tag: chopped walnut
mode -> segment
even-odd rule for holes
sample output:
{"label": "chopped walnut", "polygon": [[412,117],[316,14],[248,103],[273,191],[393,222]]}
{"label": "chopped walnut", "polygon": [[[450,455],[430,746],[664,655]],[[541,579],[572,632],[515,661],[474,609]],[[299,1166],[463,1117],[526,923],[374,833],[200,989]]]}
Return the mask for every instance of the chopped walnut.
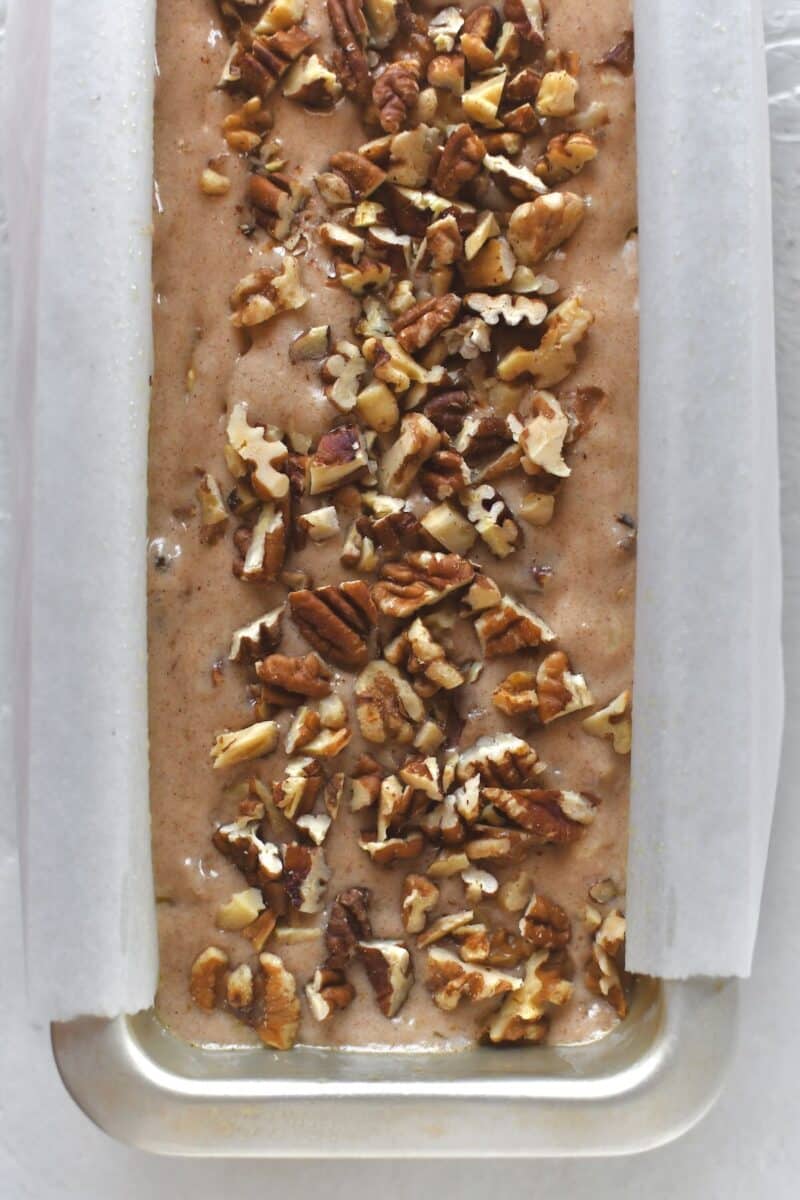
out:
{"label": "chopped walnut", "polygon": [[604,707],[583,720],[582,725],[583,729],[592,736],[611,739],[614,750],[619,754],[630,754],[632,742],[631,693],[627,688]]}
{"label": "chopped walnut", "polygon": [[400,825],[407,814],[412,794],[409,788],[405,786],[396,775],[390,775],[381,781],[378,803],[378,810],[376,836],[378,841],[385,841],[389,835],[390,830]]}
{"label": "chopped walnut", "polygon": [[538,757],[535,750],[525,741],[510,731],[481,737],[460,754],[456,775],[461,783],[477,775],[485,786],[519,787],[536,773]]}
{"label": "chopped walnut", "polygon": [[251,95],[255,94],[263,101],[267,99],[293,62],[303,54],[315,39],[299,25],[295,24],[288,28],[278,30],[271,34],[256,35],[245,26],[240,27],[239,37],[225,71],[221,82],[238,87]]}
{"label": "chopped walnut", "polygon": [[273,654],[256,663],[256,674],[265,684],[263,691],[264,697],[269,703],[281,706],[294,706],[300,697],[322,698],[331,694],[331,673],[314,652],[302,657]]}
{"label": "chopped walnut", "polygon": [[626,30],[619,41],[596,63],[597,66],[609,68],[617,71],[624,76],[629,76],[633,73],[634,59],[634,35],[632,30]]}
{"label": "chopped walnut", "polygon": [[514,253],[506,239],[500,236],[488,238],[471,259],[462,265],[462,274],[465,287],[470,290],[477,290],[507,286],[513,278],[517,262]]}
{"label": "chopped walnut", "polygon": [[426,234],[426,250],[434,267],[444,267],[453,265],[460,257],[463,250],[462,236],[456,219],[453,214],[448,214],[429,225]]}
{"label": "chopped walnut", "polygon": [[271,0],[260,17],[254,29],[255,34],[272,33],[289,28],[302,21],[305,11],[306,0]]}
{"label": "chopped walnut", "polygon": [[362,349],[365,357],[372,366],[375,376],[399,393],[404,393],[414,384],[433,384],[441,382],[445,372],[441,366],[426,367],[416,361],[401,345],[397,338],[387,337],[370,337],[364,343]]}
{"label": "chopped walnut", "polygon": [[488,1021],[483,1032],[483,1039],[492,1044],[502,1044],[523,1041],[538,1043],[546,1037],[548,1026],[547,1014],[549,1005],[562,1006],[572,995],[572,985],[563,973],[566,966],[566,957],[542,950],[532,955],[528,961],[522,987],[506,998],[500,1008]]}
{"label": "chopped walnut", "polygon": [[297,527],[303,531],[312,543],[320,543],[339,536],[340,530],[338,515],[335,507],[331,505],[301,514],[297,519]]}
{"label": "chopped walnut", "polygon": [[262,977],[263,1010],[254,1027],[263,1043],[273,1049],[286,1050],[293,1046],[299,1027],[300,1009],[297,997],[295,979],[277,955],[261,952],[258,959]]}
{"label": "chopped walnut", "polygon": [[535,710],[538,706],[538,698],[536,690],[536,675],[532,672],[522,670],[512,672],[495,688],[492,694],[492,703],[508,716],[519,716]]}
{"label": "chopped walnut", "polygon": [[257,495],[264,500],[282,500],[289,494],[289,477],[278,469],[286,463],[288,456],[287,447],[279,437],[269,437],[264,426],[252,426],[248,423],[246,405],[239,403],[232,409],[227,425],[227,438],[229,447],[243,462],[251,467],[250,483]]}
{"label": "chopped walnut", "polygon": [[421,466],[439,447],[441,436],[436,428],[423,414],[414,412],[403,418],[399,435],[382,458],[379,474],[380,485],[385,493],[393,497],[401,497],[407,494]]}
{"label": "chopped walnut", "polygon": [[555,506],[555,496],[551,493],[545,493],[529,492],[524,496],[519,508],[519,514],[522,519],[535,526],[543,526],[549,524],[553,517]]}
{"label": "chopped walnut", "polygon": [[217,910],[215,918],[215,923],[219,929],[234,932],[240,931],[255,921],[265,906],[261,893],[258,889],[252,887],[233,894],[228,901]]}
{"label": "chopped walnut", "polygon": [[[532,197],[538,197],[547,190],[545,185],[538,176],[523,164],[514,163],[504,155],[495,155],[487,154],[484,159],[484,165],[490,174],[497,177],[498,182],[515,198],[525,201]],[[512,249],[516,249],[512,241]]]}
{"label": "chopped walnut", "polygon": [[413,741],[415,729],[424,720],[425,708],[418,694],[395,667],[386,661],[378,660],[369,664],[357,678],[355,686],[356,710],[362,736],[371,743],[397,742],[407,744]]}
{"label": "chopped walnut", "polygon": [[355,997],[355,991],[341,970],[327,965],[317,968],[312,979],[305,987],[305,994],[312,1014],[316,1020],[322,1022],[330,1018],[334,1013],[347,1007]]}
{"label": "chopped walnut", "polygon": [[503,11],[508,21],[513,24],[520,37],[535,47],[541,46],[544,41],[544,10],[541,0],[504,0]]}
{"label": "chopped walnut", "polygon": [[328,966],[340,969],[344,968],[353,957],[360,942],[370,939],[372,934],[368,910],[370,899],[369,889],[362,887],[354,887],[341,892],[335,898],[330,908],[325,938]]}
{"label": "chopped walnut", "polygon": [[408,949],[401,943],[387,940],[361,941],[358,948],[358,953],[374,991],[379,1008],[385,1017],[390,1018],[395,1016],[407,998],[413,982],[413,966]]}
{"label": "chopped walnut", "polygon": [[470,860],[463,851],[444,851],[427,867],[427,875],[432,878],[450,878],[459,874],[470,866]]}
{"label": "chopped walnut", "polygon": [[317,495],[341,486],[362,474],[368,465],[368,457],[362,434],[354,424],[342,424],[323,434],[309,461],[310,496]]}
{"label": "chopped walnut", "polygon": [[265,908],[255,920],[241,931],[244,937],[251,941],[256,951],[261,952],[275,930],[277,919],[275,912]]}
{"label": "chopped walnut", "polygon": [[[400,185],[413,188],[425,186],[429,179],[440,139],[439,131],[433,127],[425,124],[420,124],[416,128],[402,131],[392,137],[390,147],[389,162],[387,166],[387,180]],[[398,245],[408,246],[410,241],[407,235],[392,234]],[[382,231],[384,236],[392,231],[386,229]],[[375,227],[373,233],[377,235],[380,227]],[[402,235],[404,241],[399,240]]]}
{"label": "chopped walnut", "polygon": [[528,474],[535,474],[541,471],[556,477],[566,477],[571,473],[563,458],[563,449],[569,429],[569,420],[552,392],[536,391],[531,398],[532,413],[522,422],[514,413],[508,418],[512,435],[521,448],[523,456],[522,462],[523,468]]}
{"label": "chopped walnut", "polygon": [[594,319],[593,315],[583,304],[579,297],[571,296],[551,311],[547,319],[544,336],[538,347],[531,351],[518,348],[509,352],[498,364],[497,373],[502,380],[514,380],[524,373],[530,374],[539,388],[547,388],[563,380],[577,364],[576,349],[587,333]]}
{"label": "chopped walnut", "polygon": [[451,132],[444,146],[433,180],[433,186],[440,195],[450,198],[455,197],[463,186],[476,177],[481,168],[485,153],[485,146],[479,135],[467,124],[461,124]]}
{"label": "chopped walnut", "polygon": [[489,861],[498,866],[516,863],[528,855],[537,843],[535,838],[526,831],[493,825],[475,825],[472,831],[472,835],[465,848],[466,855],[471,862]]}
{"label": "chopped walnut", "polygon": [[332,824],[332,818],[326,813],[319,813],[315,814],[305,814],[298,818],[296,825],[298,830],[307,836],[317,846],[321,846],[325,840]]}
{"label": "chopped walnut", "polygon": [[571,927],[569,919],[564,909],[547,898],[534,893],[524,911],[519,923],[520,933],[539,949],[555,949],[565,947],[571,938]]}
{"label": "chopped walnut", "polygon": [[488,324],[493,326],[501,322],[505,325],[515,327],[524,322],[531,326],[538,326],[545,320],[548,311],[547,306],[543,301],[520,295],[515,296],[507,294],[493,296],[485,293],[470,293],[465,298],[466,305],[474,311]]}
{"label": "chopped walnut", "polygon": [[465,594],[464,598],[469,611],[473,614],[496,608],[502,601],[502,594],[497,584],[486,575],[478,574]]}
{"label": "chopped walnut", "polygon": [[191,967],[190,982],[190,994],[193,1002],[204,1011],[211,1012],[216,1007],[220,987],[229,963],[228,955],[219,948],[211,946],[202,951],[195,959]]}
{"label": "chopped walnut", "polygon": [[248,328],[265,323],[278,313],[301,308],[309,298],[302,285],[298,263],[295,258],[286,254],[281,270],[277,272],[269,268],[261,268],[243,278],[231,293],[230,302],[232,311],[231,322],[235,327]]}
{"label": "chopped walnut", "polygon": [[289,607],[292,618],[302,636],[324,657],[337,664],[350,669],[363,666],[369,658],[369,636],[377,620],[377,613],[367,585],[363,581],[355,580],[318,588],[297,591],[289,593]]}
{"label": "chopped walnut", "polygon": [[427,985],[433,994],[434,1003],[445,1011],[451,1011],[456,1008],[462,998],[475,1002],[490,999],[516,990],[522,986],[522,980],[508,973],[474,964],[465,964],[454,952],[435,945],[428,952],[428,966]]}
{"label": "chopped walnut", "polygon": [[545,117],[565,117],[574,113],[578,86],[577,80],[565,70],[547,71],[542,78],[536,100],[536,109],[539,115]]}
{"label": "chopped walnut", "polygon": [[382,49],[391,43],[397,34],[399,27],[399,20],[400,0],[365,0],[366,15],[369,28],[369,45]]}
{"label": "chopped walnut", "polygon": [[284,512],[271,503],[262,506],[254,527],[240,526],[234,535],[234,545],[238,554],[233,563],[233,573],[245,582],[273,582],[278,578],[284,563],[287,547],[287,532]]}
{"label": "chopped walnut", "polygon": [[403,924],[407,932],[413,934],[421,933],[425,929],[428,913],[436,906],[440,894],[439,889],[426,875],[410,874],[404,878],[401,907]]}
{"label": "chopped walnut", "polygon": [[509,654],[555,640],[555,633],[536,613],[506,594],[498,605],[481,613],[475,621],[475,628],[486,659]]}
{"label": "chopped walnut", "polygon": [[228,975],[226,985],[226,1000],[228,1005],[235,1010],[246,1010],[252,1007],[255,996],[253,974],[251,967],[247,964],[242,964]]}
{"label": "chopped walnut", "polygon": [[[467,903],[472,904],[478,904],[484,899],[497,893],[499,885],[496,876],[487,871],[472,866],[460,874],[465,886],[465,892]],[[490,965],[504,965],[498,963]]]}
{"label": "chopped walnut", "polygon": [[606,915],[593,937],[592,956],[586,969],[585,982],[590,991],[607,999],[622,1020],[627,1014],[627,1000],[625,992],[624,949],[626,921],[618,910],[614,909]]}
{"label": "chopped walnut", "polygon": [[464,674],[448,659],[445,649],[433,636],[421,618],[416,618],[407,629],[386,646],[384,653],[386,660],[396,666],[401,667],[411,676],[414,689],[424,698],[430,697],[441,689],[451,690],[464,684]]}
{"label": "chopped walnut", "polygon": [[532,835],[538,844],[568,844],[580,837],[584,827],[595,819],[596,801],[590,797],[577,792],[530,788],[507,789],[488,787],[482,791],[483,799],[510,820]]}
{"label": "chopped walnut", "polygon": [[[274,782],[272,789],[274,803],[289,821],[295,821],[299,816],[311,813],[315,803],[324,785],[324,778],[318,764],[310,757],[305,756],[287,761],[284,779]],[[291,746],[287,745],[287,753],[293,753],[299,742],[302,746],[302,738],[294,739]]]}
{"label": "chopped walnut", "polygon": [[519,205],[511,215],[508,228],[508,240],[515,256],[523,265],[534,266],[548,253],[560,245],[575,232],[585,216],[585,203],[582,197],[570,192],[552,192]]}
{"label": "chopped walnut", "polygon": [[285,77],[283,93],[286,98],[297,102],[314,109],[330,109],[341,95],[341,87],[336,76],[315,53],[296,62]]}
{"label": "chopped walnut", "polygon": [[412,615],[421,609],[437,603],[452,593],[471,584],[475,575],[474,567],[458,555],[427,551],[416,551],[408,554],[402,562],[386,563],[382,569],[380,581],[372,587],[372,597],[376,607],[383,614],[401,619]]}
{"label": "chopped walnut", "polygon": [[595,159],[598,153],[596,143],[589,133],[579,131],[560,134],[550,139],[544,152],[537,160],[533,168],[536,175],[549,186],[556,186],[580,172],[584,166]]}
{"label": "chopped walnut", "polygon": [[461,454],[457,450],[443,449],[434,453],[423,465],[419,473],[419,483],[426,495],[432,500],[443,501],[455,496],[470,484],[471,480],[470,470]]}
{"label": "chopped walnut", "polygon": [[519,871],[500,885],[497,898],[498,904],[502,911],[509,914],[520,912],[525,908],[530,898],[533,888],[533,882],[531,876],[525,871]]}
{"label": "chopped walnut", "polygon": [[568,656],[562,651],[555,651],[546,656],[537,668],[536,681],[539,719],[545,724],[593,704],[593,697],[582,675],[571,673]]}
{"label": "chopped walnut", "polygon": [[[256,222],[263,227],[278,241],[286,243],[295,217],[308,200],[308,190],[305,185],[276,171],[265,173],[256,170],[248,177],[247,196],[253,208]],[[245,324],[264,323],[258,319],[262,311],[266,314],[263,319],[271,319],[260,295],[254,295],[248,306],[248,319]],[[299,303],[281,306],[284,307],[300,307]],[[289,268],[292,275],[297,275],[293,268]],[[296,299],[302,298],[299,290]]]}
{"label": "chopped walnut", "polygon": [[394,330],[403,349],[409,352],[416,352],[424,348],[444,329],[453,324],[457,317],[461,306],[461,298],[451,293],[422,301],[414,305],[394,321]]}
{"label": "chopped walnut", "polygon": [[284,847],[284,884],[290,903],[302,913],[317,913],[324,907],[324,894],[331,872],[325,860],[323,848],[319,847],[310,847],[296,843],[290,843]]}
{"label": "chopped walnut", "polygon": [[516,550],[521,542],[521,531],[504,499],[491,484],[485,484],[465,489],[458,497],[466,509],[468,519],[491,552],[497,557],[504,558]]}
{"label": "chopped walnut", "polygon": [[217,735],[211,753],[214,769],[222,769],[271,753],[277,746],[279,729],[275,721],[262,721],[237,731],[227,731]]}
{"label": "chopped walnut", "polygon": [[265,108],[259,96],[252,96],[236,111],[228,114],[224,119],[222,125],[223,135],[230,149],[238,153],[250,154],[259,148],[266,133],[272,126],[273,120],[271,112]]}

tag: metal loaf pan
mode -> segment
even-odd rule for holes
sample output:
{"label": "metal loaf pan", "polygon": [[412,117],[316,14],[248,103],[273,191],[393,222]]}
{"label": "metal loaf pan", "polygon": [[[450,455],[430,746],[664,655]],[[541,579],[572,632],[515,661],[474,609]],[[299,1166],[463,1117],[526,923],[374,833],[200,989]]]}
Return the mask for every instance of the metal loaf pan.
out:
{"label": "metal loaf pan", "polygon": [[701,1118],[719,1093],[733,1040],[737,1006],[736,983],[705,980],[663,983],[642,979],[638,984],[629,1017],[609,1035],[591,1044],[571,1047],[483,1048],[448,1053],[370,1052],[297,1047],[290,1055],[256,1049],[216,1049],[191,1046],[166,1031],[152,1011],[113,1020],[85,1019],[53,1026],[53,1051],[66,1088],[91,1119],[116,1139],[154,1152],[177,1155],[315,1157],[415,1156],[426,1157],[522,1157],[612,1155],[641,1151],[674,1139]]}

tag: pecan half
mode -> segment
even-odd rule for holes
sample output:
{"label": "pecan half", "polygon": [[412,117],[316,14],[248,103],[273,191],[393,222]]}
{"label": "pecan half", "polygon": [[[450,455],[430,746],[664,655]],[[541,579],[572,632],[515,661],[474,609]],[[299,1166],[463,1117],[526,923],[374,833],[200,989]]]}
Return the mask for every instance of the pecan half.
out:
{"label": "pecan half", "polygon": [[363,9],[363,0],[326,0],[329,18],[334,36],[340,48],[334,52],[334,64],[337,75],[345,91],[362,103],[368,102],[370,89],[370,75],[365,50],[368,34],[368,28]]}
{"label": "pecan half", "polygon": [[341,969],[347,964],[354,955],[359,943],[372,937],[372,933],[368,910],[370,899],[370,890],[364,887],[353,887],[338,894],[331,905],[325,937],[328,966]]}
{"label": "pecan half", "polygon": [[437,603],[449,594],[470,584],[475,577],[475,568],[467,561],[458,555],[429,551],[418,551],[408,554],[402,562],[386,563],[381,572],[381,579],[372,588],[372,598],[377,609],[385,615],[404,619],[423,608]]}
{"label": "pecan half", "polygon": [[545,897],[533,894],[519,922],[520,933],[538,949],[553,949],[563,947],[569,942],[571,935],[571,925],[566,912],[557,904]]}
{"label": "pecan half", "polygon": [[480,171],[486,148],[481,138],[468,124],[461,124],[451,133],[444,147],[433,181],[434,188],[439,194],[448,198],[455,197],[463,185],[473,179]]}
{"label": "pecan half", "polygon": [[256,674],[266,685],[262,690],[263,697],[268,703],[283,706],[294,706],[300,697],[320,698],[331,694],[331,674],[315,653],[303,657],[273,654],[256,663]]}
{"label": "pecan half", "polygon": [[457,318],[461,307],[460,297],[452,293],[449,293],[418,302],[395,320],[393,328],[403,349],[412,353],[425,348],[444,329],[452,325]]}
{"label": "pecan half", "polygon": [[390,64],[376,80],[372,89],[372,99],[378,111],[381,126],[385,132],[395,134],[406,124],[419,95],[418,67],[416,61],[408,59]]}
{"label": "pecan half", "polygon": [[513,822],[533,835],[540,844],[568,844],[579,838],[585,825],[594,819],[595,801],[581,794],[534,788],[510,790],[495,788],[483,788],[481,797]]}
{"label": "pecan half", "polygon": [[291,616],[301,635],[324,657],[346,669],[364,666],[369,658],[368,638],[377,621],[377,612],[366,583],[360,579],[322,587],[291,592],[288,598]]}

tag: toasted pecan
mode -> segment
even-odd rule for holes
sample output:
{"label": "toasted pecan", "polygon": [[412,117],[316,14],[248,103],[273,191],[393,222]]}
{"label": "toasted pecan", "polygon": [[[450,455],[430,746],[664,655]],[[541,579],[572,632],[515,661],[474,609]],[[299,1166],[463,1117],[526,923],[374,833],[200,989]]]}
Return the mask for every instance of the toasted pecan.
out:
{"label": "toasted pecan", "polygon": [[290,613],[300,633],[322,656],[343,667],[354,668],[364,666],[369,658],[368,638],[377,621],[377,612],[366,583],[360,579],[313,589],[304,589],[289,593]]}

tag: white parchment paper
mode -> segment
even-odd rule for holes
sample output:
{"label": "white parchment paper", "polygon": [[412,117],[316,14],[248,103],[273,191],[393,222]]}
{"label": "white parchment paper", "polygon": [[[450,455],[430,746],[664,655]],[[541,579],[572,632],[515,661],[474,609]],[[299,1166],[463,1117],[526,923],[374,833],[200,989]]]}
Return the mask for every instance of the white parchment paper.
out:
{"label": "white parchment paper", "polygon": [[151,1004],[156,980],[156,946],[148,819],[145,598],[145,498],[150,328],[151,121],[153,81],[152,0],[129,0],[124,3],[23,0],[11,6],[7,63],[8,106],[6,178],[14,279],[16,492],[14,502],[18,555],[16,702],[17,771],[29,977],[34,1013],[42,1019],[133,1011]]}
{"label": "white parchment paper", "polygon": [[[17,612],[16,712],[17,766],[30,987],[36,1015],[50,1019],[138,1010],[153,1000],[157,958],[150,862],[147,786],[145,595],[145,486],[150,326],[150,223],[153,0],[15,1],[9,31],[6,171],[15,289]],[[775,783],[782,714],[779,632],[779,564],[766,111],[759,15],[750,0],[692,4],[637,0],[642,358],[640,540],[633,796],[628,903],[630,967],[666,977],[748,973],[756,927]]]}

